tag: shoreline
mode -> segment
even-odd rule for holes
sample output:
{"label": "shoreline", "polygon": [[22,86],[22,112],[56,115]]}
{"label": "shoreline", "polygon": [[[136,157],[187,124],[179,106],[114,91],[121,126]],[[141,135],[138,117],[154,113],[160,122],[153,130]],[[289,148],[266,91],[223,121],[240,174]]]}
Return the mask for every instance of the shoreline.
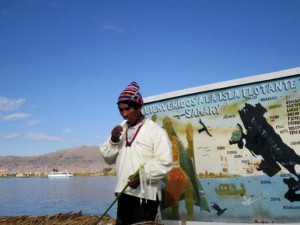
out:
{"label": "shoreline", "polygon": [[[0,178],[35,178],[48,178],[48,174],[46,173],[39,173],[38,175],[25,173],[0,173]],[[73,176],[84,177],[93,177],[97,176],[101,177],[112,176],[116,176],[116,174],[114,173],[107,173],[99,172],[95,173],[87,172],[73,172]]]}
{"label": "shoreline", "polygon": [[[99,219],[100,215],[88,215],[82,214],[81,210],[80,212],[76,213],[60,213],[52,215],[36,216],[25,215],[21,216],[8,216],[0,217],[0,224],[3,225],[54,225],[52,224],[59,225],[94,225],[97,221]],[[115,225],[115,219],[109,216],[110,215],[105,215],[102,220],[97,223],[99,224]]]}

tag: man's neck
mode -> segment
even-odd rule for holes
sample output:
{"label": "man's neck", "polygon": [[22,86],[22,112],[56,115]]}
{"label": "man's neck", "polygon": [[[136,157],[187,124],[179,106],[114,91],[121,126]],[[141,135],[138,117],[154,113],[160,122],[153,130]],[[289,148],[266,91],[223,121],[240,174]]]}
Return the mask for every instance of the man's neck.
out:
{"label": "man's neck", "polygon": [[143,116],[142,114],[136,121],[135,123],[130,126],[133,127],[142,122],[145,118],[144,114]]}

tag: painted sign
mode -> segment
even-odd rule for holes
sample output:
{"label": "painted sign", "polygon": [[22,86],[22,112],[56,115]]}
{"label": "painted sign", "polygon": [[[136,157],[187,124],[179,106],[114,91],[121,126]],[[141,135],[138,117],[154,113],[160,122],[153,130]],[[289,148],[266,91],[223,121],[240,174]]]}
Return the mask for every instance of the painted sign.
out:
{"label": "painted sign", "polygon": [[283,223],[300,222],[300,183],[299,179],[300,167],[300,68],[293,69],[195,88],[146,98],[143,113],[164,128],[168,134],[172,146],[174,165],[173,169],[163,181],[163,197],[161,206],[163,220],[177,220],[183,217],[190,221],[241,223]]}

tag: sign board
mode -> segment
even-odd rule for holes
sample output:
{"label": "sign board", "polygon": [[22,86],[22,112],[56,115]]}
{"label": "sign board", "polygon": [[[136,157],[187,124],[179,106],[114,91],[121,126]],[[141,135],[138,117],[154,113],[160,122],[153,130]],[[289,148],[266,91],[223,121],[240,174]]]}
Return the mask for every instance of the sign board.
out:
{"label": "sign board", "polygon": [[163,220],[179,220],[183,217],[188,221],[238,223],[289,223],[300,222],[300,183],[299,179],[300,169],[300,67],[287,70],[203,86],[163,94],[146,98],[143,110],[143,114],[155,121],[167,131],[172,145],[174,167],[163,182],[163,196],[161,211]]}

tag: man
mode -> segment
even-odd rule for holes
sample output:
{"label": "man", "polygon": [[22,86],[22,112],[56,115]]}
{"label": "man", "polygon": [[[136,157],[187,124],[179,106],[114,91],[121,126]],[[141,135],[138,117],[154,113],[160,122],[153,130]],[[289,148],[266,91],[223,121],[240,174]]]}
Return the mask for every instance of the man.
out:
{"label": "man", "polygon": [[[170,142],[164,129],[151,120],[146,118],[142,113],[143,99],[139,91],[139,87],[136,82],[132,82],[121,93],[118,99],[117,105],[120,113],[126,122],[123,126],[119,125],[113,128],[110,138],[100,148],[101,153],[108,164],[112,164],[116,163],[117,183],[115,189],[116,194],[120,193],[127,184],[128,187],[118,200],[116,225],[126,225],[136,223],[143,221],[154,221],[158,212],[158,208],[161,197],[161,180],[172,168],[172,154]],[[134,176],[138,170],[138,175]]]}

